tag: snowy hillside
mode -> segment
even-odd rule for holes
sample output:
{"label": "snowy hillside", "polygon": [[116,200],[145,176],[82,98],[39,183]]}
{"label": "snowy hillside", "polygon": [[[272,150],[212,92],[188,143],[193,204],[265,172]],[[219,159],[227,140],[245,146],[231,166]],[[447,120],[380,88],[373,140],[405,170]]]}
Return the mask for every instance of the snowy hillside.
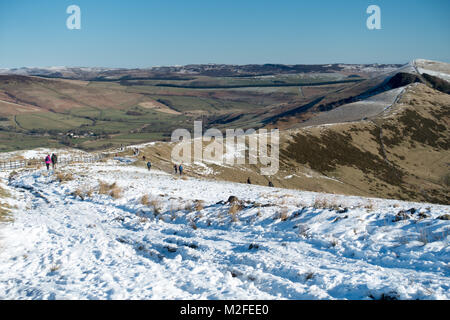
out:
{"label": "snowy hillside", "polygon": [[[57,174],[48,174],[43,170],[22,172],[12,175],[8,187],[18,209],[13,210],[14,221],[0,226],[0,299],[389,299],[450,299],[450,274],[449,221],[450,207],[436,205],[305,192],[190,178],[181,178],[159,171],[149,171],[112,161],[90,165],[77,165],[66,167]],[[1,180],[6,183],[10,173],[4,172]],[[236,196],[239,201],[228,203],[229,196]]]}
{"label": "snowy hillside", "polygon": [[413,65],[416,66],[417,70],[420,74],[426,73],[440,78],[447,81],[450,81],[450,64],[442,62],[434,61],[423,59],[417,59],[413,61]]}

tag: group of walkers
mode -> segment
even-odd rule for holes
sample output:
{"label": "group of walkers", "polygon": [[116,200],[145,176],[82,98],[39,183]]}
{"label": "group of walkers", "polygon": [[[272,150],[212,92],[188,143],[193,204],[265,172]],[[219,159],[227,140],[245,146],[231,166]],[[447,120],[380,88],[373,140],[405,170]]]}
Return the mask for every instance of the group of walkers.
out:
{"label": "group of walkers", "polygon": [[[50,167],[51,164],[54,171],[58,162],[58,158],[56,154],[52,153],[51,157],[49,154],[46,156],[44,161],[46,165],[47,171],[49,171]],[[183,168],[182,164],[176,165],[178,164],[174,164],[173,166],[175,175],[179,174],[181,177],[183,174]],[[150,171],[151,170],[152,164],[150,160],[146,163],[148,171]],[[252,184],[250,177],[248,177],[247,182],[247,184]],[[274,187],[273,183],[269,180],[269,187]],[[146,157],[145,154],[142,158],[143,161],[146,161]]]}
{"label": "group of walkers", "polygon": [[50,167],[51,164],[54,171],[55,168],[56,170],[57,161],[58,163],[58,158],[56,154],[52,153],[51,157],[49,154],[46,156],[44,161],[46,165],[47,171],[49,171]]}
{"label": "group of walkers", "polygon": [[175,163],[173,167],[174,169],[174,173],[177,174],[178,174],[179,171],[180,177],[183,173],[183,168],[182,164],[178,165],[178,167]]}
{"label": "group of walkers", "polygon": [[[179,173],[181,176],[183,173],[183,168],[182,164],[178,165],[176,164],[175,163],[173,167],[174,169],[174,173],[177,174]],[[148,171],[150,171],[152,166],[152,164],[150,160],[146,162],[146,164]],[[145,155],[143,157],[142,155],[142,160],[145,162],[147,159]]]}

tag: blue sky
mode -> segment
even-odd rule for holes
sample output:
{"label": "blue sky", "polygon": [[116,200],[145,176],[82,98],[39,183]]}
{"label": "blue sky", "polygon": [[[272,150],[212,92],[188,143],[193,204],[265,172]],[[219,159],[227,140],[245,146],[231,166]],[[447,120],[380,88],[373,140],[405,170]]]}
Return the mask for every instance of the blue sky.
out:
{"label": "blue sky", "polygon": [[[118,0],[0,0],[0,68],[31,66],[64,66],[147,67],[159,65],[181,65],[199,63],[216,63],[239,64],[262,63],[304,64],[325,63],[405,63],[417,57],[450,62],[450,0],[341,0],[290,1],[286,0],[269,1],[261,0],[130,0],[126,1]],[[366,26],[367,17],[366,8],[373,3],[381,8],[381,30],[368,30]],[[66,8],[74,3],[81,8],[81,30],[70,30],[66,28],[67,13]]]}

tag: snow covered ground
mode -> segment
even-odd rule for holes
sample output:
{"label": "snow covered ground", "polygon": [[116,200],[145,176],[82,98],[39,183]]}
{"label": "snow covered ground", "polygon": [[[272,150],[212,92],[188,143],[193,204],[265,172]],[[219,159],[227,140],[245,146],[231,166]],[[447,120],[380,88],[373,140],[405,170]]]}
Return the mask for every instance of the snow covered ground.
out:
{"label": "snow covered ground", "polygon": [[403,93],[411,87],[411,85],[402,87],[386,91],[363,100],[342,105],[326,112],[319,113],[314,117],[302,123],[302,127],[308,127],[313,126],[338,124],[348,122],[361,121],[362,119],[371,118],[378,116],[391,107],[397,102]]}
{"label": "snow covered ground", "polygon": [[20,158],[27,159],[44,159],[46,155],[50,154],[55,153],[60,157],[71,157],[86,156],[91,154],[78,149],[67,148],[63,149],[37,148],[32,150],[23,150],[15,151],[4,153],[0,153],[0,161],[8,161],[12,159]]}
{"label": "snow covered ground", "polygon": [[[438,218],[450,213],[449,206],[323,194],[191,178],[183,179],[162,172],[146,170],[111,160],[105,164],[66,166],[64,172],[71,172],[74,179],[60,184],[55,175],[40,171],[24,171],[11,178],[9,186],[19,208],[13,212],[14,222],[0,226],[0,299],[377,299],[386,298],[409,299],[450,299],[450,222]],[[116,186],[115,198],[107,194],[98,194],[99,180]],[[242,200],[240,206],[226,203],[232,194]],[[0,173],[3,183],[10,174]]]}
{"label": "snow covered ground", "polygon": [[421,74],[426,73],[440,78],[447,81],[450,81],[450,64],[442,62],[435,61],[423,59],[417,59],[412,62],[415,67],[416,65],[417,71]]}

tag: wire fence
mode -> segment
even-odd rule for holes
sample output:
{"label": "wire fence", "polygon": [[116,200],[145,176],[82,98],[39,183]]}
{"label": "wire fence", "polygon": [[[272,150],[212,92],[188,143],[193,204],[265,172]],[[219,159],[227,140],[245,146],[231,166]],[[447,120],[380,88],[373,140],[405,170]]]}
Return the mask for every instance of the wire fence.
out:
{"label": "wire fence", "polygon": [[[36,167],[41,165],[45,165],[44,159],[20,159],[22,160],[0,161],[0,170],[11,170],[29,167]],[[96,155],[82,156],[78,156],[60,157],[57,161],[57,165],[65,165],[75,163],[90,163],[97,162],[109,156],[106,154],[94,154]]]}

